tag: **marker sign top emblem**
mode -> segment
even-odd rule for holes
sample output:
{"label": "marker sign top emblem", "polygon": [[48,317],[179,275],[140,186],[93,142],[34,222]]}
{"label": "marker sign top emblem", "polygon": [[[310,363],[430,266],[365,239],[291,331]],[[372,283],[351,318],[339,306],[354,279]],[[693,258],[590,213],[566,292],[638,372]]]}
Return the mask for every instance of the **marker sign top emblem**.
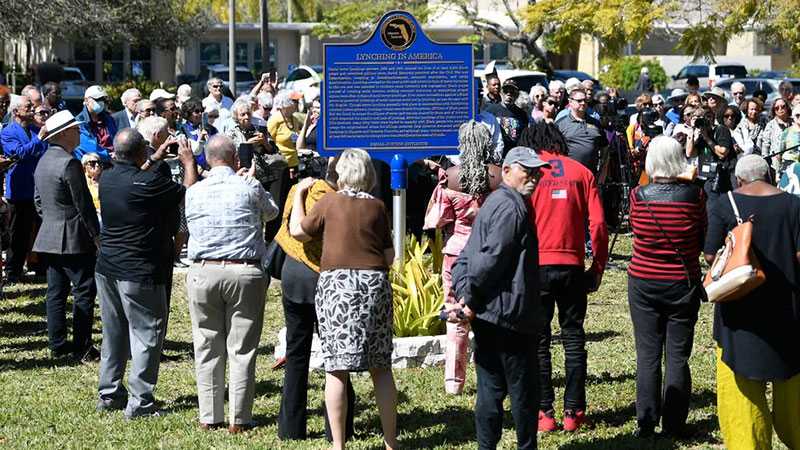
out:
{"label": "marker sign top emblem", "polygon": [[381,30],[381,37],[382,41],[389,49],[397,51],[403,51],[410,47],[416,38],[416,28],[413,22],[403,15],[396,15],[387,19],[384,23]]}

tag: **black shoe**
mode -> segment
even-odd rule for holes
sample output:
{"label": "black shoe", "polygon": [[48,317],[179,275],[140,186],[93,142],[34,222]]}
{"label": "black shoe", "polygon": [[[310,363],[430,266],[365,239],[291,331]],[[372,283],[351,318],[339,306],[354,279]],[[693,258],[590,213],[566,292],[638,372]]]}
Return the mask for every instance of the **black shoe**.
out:
{"label": "black shoe", "polygon": [[77,352],[75,356],[80,362],[84,363],[95,362],[99,361],[101,356],[100,351],[95,348],[94,346],[90,346],[88,349],[78,353]]}
{"label": "black shoe", "polygon": [[664,428],[662,425],[662,430],[661,435],[666,438],[669,438],[675,440],[687,440],[693,437],[694,435],[693,431],[689,427],[685,426],[676,427],[672,428],[673,427]]}
{"label": "black shoe", "polygon": [[113,411],[122,410],[126,407],[127,400],[119,400],[105,401],[101,399],[97,401],[96,408],[96,412],[109,412]]}
{"label": "black shoe", "polygon": [[73,354],[71,346],[67,344],[60,347],[56,349],[51,349],[50,352],[51,358],[58,361],[63,361],[68,360],[73,358]]}
{"label": "black shoe", "polygon": [[13,284],[20,283],[22,280],[22,276],[19,274],[11,273],[7,273],[5,276],[6,283],[9,284]]}
{"label": "black shoe", "polygon": [[634,437],[641,439],[645,439],[654,437],[655,435],[654,427],[648,426],[638,426],[634,433]]}

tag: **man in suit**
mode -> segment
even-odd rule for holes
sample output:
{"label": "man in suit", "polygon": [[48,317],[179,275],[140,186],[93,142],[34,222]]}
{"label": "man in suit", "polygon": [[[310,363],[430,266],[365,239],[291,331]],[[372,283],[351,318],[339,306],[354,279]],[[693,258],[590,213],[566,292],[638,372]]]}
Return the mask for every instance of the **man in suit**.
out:
{"label": "man in suit", "polygon": [[[69,111],[60,111],[45,122],[45,139],[51,144],[40,160],[35,172],[35,192],[34,197],[36,208],[43,221],[34,244],[34,251],[44,254],[47,265],[47,282],[46,305],[49,345],[53,358],[64,358],[71,354],[82,361],[99,360],[99,352],[91,345],[91,334],[96,290],[94,271],[97,246],[99,242],[99,224],[95,208],[79,161],[71,154],[80,141],[79,124]],[[73,341],[71,346],[67,341],[65,309],[71,283],[73,296]]]}
{"label": "man in suit", "polygon": [[23,95],[12,99],[10,111],[14,120],[0,132],[0,143],[6,156],[19,161],[6,173],[5,194],[10,210],[10,245],[7,256],[6,273],[7,281],[11,283],[20,281],[24,273],[23,267],[31,247],[31,231],[38,219],[34,206],[34,171],[40,158],[47,148],[47,143],[42,139],[44,134],[34,123],[34,107],[30,98]]}
{"label": "man in suit", "polygon": [[135,88],[130,88],[123,92],[121,97],[121,101],[124,106],[122,110],[115,113],[112,116],[115,122],[117,130],[120,130],[126,128],[135,128],[138,121],[137,110],[137,104],[142,98],[140,91]]}

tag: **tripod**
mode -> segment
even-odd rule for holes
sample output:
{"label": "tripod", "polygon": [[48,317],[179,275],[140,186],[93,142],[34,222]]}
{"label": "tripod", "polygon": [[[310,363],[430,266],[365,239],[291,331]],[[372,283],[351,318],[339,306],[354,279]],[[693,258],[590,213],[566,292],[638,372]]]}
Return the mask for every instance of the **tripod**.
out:
{"label": "tripod", "polygon": [[619,263],[615,261],[613,251],[618,239],[619,234],[624,230],[629,229],[629,203],[630,193],[633,186],[633,180],[638,180],[640,174],[632,174],[633,169],[628,157],[627,146],[623,136],[615,132],[613,139],[609,139],[610,144],[604,165],[614,172],[615,177],[610,181],[608,176],[600,186],[601,194],[603,198],[604,207],[608,206],[615,210],[615,214],[607,218],[607,222],[612,226],[608,227],[614,231],[609,248],[609,259],[607,264],[608,268],[622,268]]}
{"label": "tripod", "polygon": [[[770,175],[773,176],[772,172],[772,158],[777,156],[780,157],[783,153],[800,149],[800,145],[796,145],[776,152],[770,153],[766,155],[762,155],[762,158],[764,158],[770,168]],[[777,185],[780,180],[780,175],[782,174],[783,168],[781,168],[781,173],[774,173],[774,179],[770,180],[773,185]]]}

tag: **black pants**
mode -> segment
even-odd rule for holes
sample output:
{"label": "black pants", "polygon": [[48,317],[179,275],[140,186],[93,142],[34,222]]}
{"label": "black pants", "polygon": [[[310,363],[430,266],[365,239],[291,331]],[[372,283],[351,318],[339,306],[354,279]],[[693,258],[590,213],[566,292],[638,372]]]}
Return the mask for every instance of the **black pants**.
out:
{"label": "black pants", "polygon": [[495,449],[501,437],[504,411],[503,402],[506,395],[510,395],[512,412],[516,428],[518,448],[522,450],[537,449],[538,399],[537,343],[535,335],[516,333],[476,318],[472,323],[474,335],[474,355],[477,379],[477,397],[475,409],[475,416],[478,445],[481,450]]}
{"label": "black pants", "polygon": [[281,176],[278,180],[272,181],[269,186],[264,186],[267,191],[271,194],[279,209],[279,213],[277,217],[265,225],[265,242],[272,241],[280,228],[282,215],[284,210],[289,191],[293,185],[297,183],[298,178],[291,179],[289,175],[289,167],[283,169]]}
{"label": "black pants", "polygon": [[[295,295],[306,297],[303,303],[293,301],[284,295],[283,302],[286,330],[286,364],[284,368],[284,381],[278,421],[278,436],[282,439],[307,439],[307,409],[309,365],[313,336],[317,321],[313,296],[318,276],[315,272],[288,256],[281,275],[283,285],[295,284],[293,291]],[[346,439],[352,438],[354,430],[353,426],[355,403],[355,394],[352,384],[348,378],[347,391]],[[326,411],[325,414],[326,436],[332,442],[332,436]],[[299,286],[295,283],[303,283],[305,286]]]}
{"label": "black pants", "polygon": [[7,252],[6,273],[18,277],[23,275],[23,267],[31,247],[32,232],[37,215],[35,209],[33,200],[28,201],[9,201],[10,223],[10,246]]}
{"label": "black pants", "polygon": [[540,328],[538,352],[540,392],[539,408],[544,411],[552,410],[555,397],[552,381],[552,370],[550,346],[552,337],[551,324],[556,304],[558,308],[558,319],[561,330],[561,338],[565,354],[566,380],[564,398],[564,409],[586,409],[586,399],[585,388],[587,372],[587,354],[585,347],[584,321],[587,309],[587,297],[582,266],[541,266],[539,271],[540,287],[541,316],[543,321]]}
{"label": "black pants", "polygon": [[73,301],[73,343],[71,349],[79,356],[90,347],[93,318],[93,310],[97,291],[94,277],[95,255],[91,254],[67,255],[46,254],[45,258],[47,265],[47,277],[46,308],[49,345],[51,350],[62,352],[71,348],[67,342],[66,305],[68,296],[72,287]]}
{"label": "black pants", "polygon": [[[637,422],[642,428],[653,428],[661,422],[664,431],[677,431],[685,425],[688,413],[691,390],[691,376],[688,361],[692,349],[695,324],[697,320],[700,301],[689,287],[685,280],[675,282],[655,280],[646,280],[629,276],[628,285],[628,295],[631,317],[633,322],[637,361],[636,392]],[[662,357],[665,353],[665,376],[662,387]]]}

